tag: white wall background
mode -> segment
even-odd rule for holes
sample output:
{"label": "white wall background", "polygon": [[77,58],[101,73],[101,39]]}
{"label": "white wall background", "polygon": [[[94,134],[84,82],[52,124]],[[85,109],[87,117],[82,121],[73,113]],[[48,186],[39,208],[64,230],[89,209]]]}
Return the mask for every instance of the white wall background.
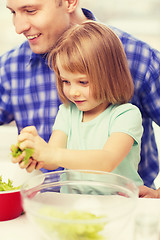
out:
{"label": "white wall background", "polygon": [[[154,47],[160,49],[160,0],[80,0],[81,6],[86,7],[93,11],[99,20],[109,24],[113,25],[129,32],[151,44]],[[0,27],[1,31],[0,44],[0,54],[1,54],[15,46],[23,41],[24,37],[16,34],[13,27],[12,22],[12,15],[6,7],[6,0],[0,0]]]}
{"label": "white wall background", "polygon": [[[156,49],[160,50],[160,0],[81,0],[81,6],[92,10],[97,18],[105,23],[118,27],[128,32],[152,45]],[[2,54],[24,41],[24,37],[16,34],[12,22],[12,15],[6,7],[6,0],[0,0],[0,32],[1,30],[0,39],[0,55]],[[11,125],[8,133],[8,127],[5,128],[1,126],[0,128],[0,161],[4,156],[4,155],[9,157],[9,150],[10,144],[16,141],[17,133],[16,129]],[[160,150],[160,128],[154,124],[155,133],[157,142]],[[156,180],[157,186],[160,186],[160,175]],[[1,149],[7,149],[6,153],[4,150],[3,151],[3,157],[2,155],[2,151]]]}

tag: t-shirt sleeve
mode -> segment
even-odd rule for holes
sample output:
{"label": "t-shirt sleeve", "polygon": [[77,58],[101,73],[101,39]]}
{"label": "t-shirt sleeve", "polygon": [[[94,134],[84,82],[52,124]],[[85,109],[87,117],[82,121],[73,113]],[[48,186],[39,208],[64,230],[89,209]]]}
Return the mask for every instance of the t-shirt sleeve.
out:
{"label": "t-shirt sleeve", "polygon": [[70,106],[65,106],[63,103],[61,106],[60,104],[59,110],[56,117],[55,122],[52,129],[55,130],[60,130],[64,132],[68,137],[69,127],[69,118]]}
{"label": "t-shirt sleeve", "polygon": [[142,117],[139,109],[135,105],[129,104],[125,104],[121,105],[116,108],[115,109],[111,119],[109,131],[109,135],[114,132],[122,132],[127,134],[131,136],[135,140],[134,144],[139,144],[141,141],[142,134],[143,132],[142,121]]}

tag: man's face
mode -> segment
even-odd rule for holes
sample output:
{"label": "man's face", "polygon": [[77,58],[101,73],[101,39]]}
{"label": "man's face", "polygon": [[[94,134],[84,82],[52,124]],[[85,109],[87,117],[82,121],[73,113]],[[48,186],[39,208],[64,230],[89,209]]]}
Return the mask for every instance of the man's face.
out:
{"label": "man's face", "polygon": [[24,34],[28,41],[33,52],[40,54],[47,53],[56,41],[65,30],[69,27],[70,23],[70,17],[67,11],[67,1],[62,1],[63,4],[58,4],[58,1],[54,0],[7,0],[7,6],[13,14],[13,23],[15,27],[17,34]]}

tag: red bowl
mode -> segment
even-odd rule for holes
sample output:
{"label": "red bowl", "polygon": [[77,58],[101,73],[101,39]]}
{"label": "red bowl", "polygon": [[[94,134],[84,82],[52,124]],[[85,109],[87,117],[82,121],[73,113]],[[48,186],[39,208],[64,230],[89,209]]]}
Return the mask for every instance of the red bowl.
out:
{"label": "red bowl", "polygon": [[5,191],[0,193],[0,221],[5,221],[10,220],[16,218],[22,214],[23,212],[22,202],[21,197],[20,191],[16,191],[12,190],[14,191],[9,191],[5,192]]}
{"label": "red bowl", "polygon": [[[20,192],[20,188],[19,190],[4,191],[0,191],[0,221],[4,221],[11,220],[18,217],[19,216],[23,213],[22,201]],[[20,186],[25,182],[32,176],[38,175],[42,173],[41,172],[36,170],[32,173],[28,173],[25,169],[21,169],[18,164],[14,164],[11,162],[0,161],[0,176],[2,176],[3,181],[8,181],[10,178],[13,182],[13,186],[15,187]]]}

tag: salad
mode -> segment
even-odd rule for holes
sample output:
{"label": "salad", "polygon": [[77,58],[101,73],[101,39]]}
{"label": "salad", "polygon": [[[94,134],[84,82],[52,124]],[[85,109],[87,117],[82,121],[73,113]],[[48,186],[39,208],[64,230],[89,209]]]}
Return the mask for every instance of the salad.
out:
{"label": "salad", "polygon": [[[89,212],[83,211],[73,210],[69,212],[65,213],[64,212],[52,207],[46,206],[47,207],[43,207],[39,210],[39,214],[43,217],[41,218],[37,218],[37,222],[46,232],[50,237],[54,239],[55,234],[55,232],[59,240],[103,240],[105,239],[101,233],[104,229],[104,228],[107,222],[106,218],[104,221],[104,216],[96,216],[96,215]],[[49,220],[50,216],[53,220]],[[69,220],[66,224],[65,220]],[[78,222],[74,222],[77,221],[78,219]]]}
{"label": "salad", "polygon": [[21,186],[15,187],[13,185],[13,181],[9,179],[8,178],[8,183],[7,183],[4,181],[2,181],[2,176],[0,176],[0,191],[7,191],[20,189]]}

